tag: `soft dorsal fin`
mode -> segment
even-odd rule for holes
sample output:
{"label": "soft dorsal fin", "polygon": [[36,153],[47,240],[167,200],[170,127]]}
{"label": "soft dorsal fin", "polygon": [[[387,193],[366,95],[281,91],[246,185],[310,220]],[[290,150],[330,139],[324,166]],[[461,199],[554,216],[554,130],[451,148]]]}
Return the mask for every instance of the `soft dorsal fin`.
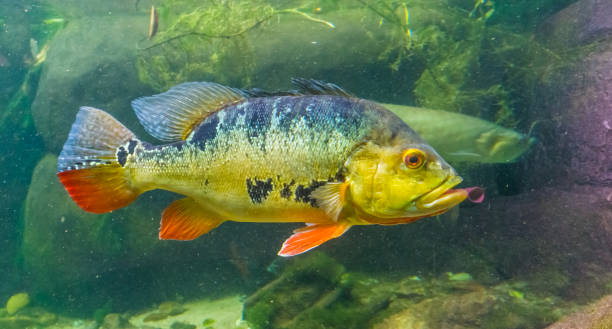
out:
{"label": "soft dorsal fin", "polygon": [[227,105],[244,100],[245,96],[240,90],[209,82],[189,82],[180,84],[163,93],[152,96],[138,98],[132,101],[132,106],[139,120],[149,134],[162,141],[171,142],[184,140],[198,123],[202,121],[206,116]]}
{"label": "soft dorsal fin", "polygon": [[355,97],[351,94],[335,84],[327,82],[312,79],[298,78],[292,78],[291,81],[293,85],[297,88],[297,92],[304,95],[333,95],[349,97]]}

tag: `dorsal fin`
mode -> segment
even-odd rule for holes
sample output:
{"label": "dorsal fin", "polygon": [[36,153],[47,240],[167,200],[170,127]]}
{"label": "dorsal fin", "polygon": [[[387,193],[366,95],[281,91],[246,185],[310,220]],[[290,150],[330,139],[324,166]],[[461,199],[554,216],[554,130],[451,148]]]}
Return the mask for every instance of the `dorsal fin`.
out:
{"label": "dorsal fin", "polygon": [[241,89],[241,91],[246,97],[251,98],[267,97],[282,96],[301,96],[304,94],[296,90],[288,90],[270,91],[258,88],[252,88],[250,89]]}
{"label": "dorsal fin", "polygon": [[349,97],[355,97],[351,94],[335,84],[327,82],[312,79],[298,78],[292,78],[291,81],[293,85],[297,88],[297,92],[306,95],[333,95]]}
{"label": "dorsal fin", "polygon": [[284,96],[293,96],[316,95],[333,95],[349,97],[355,97],[352,94],[344,90],[340,87],[334,84],[318,80],[301,78],[292,78],[290,82],[298,89],[287,90],[270,91],[258,88],[246,89],[239,90],[247,97],[255,97],[253,98],[261,97]]}
{"label": "dorsal fin", "polygon": [[152,96],[139,98],[132,101],[132,106],[139,120],[149,134],[162,141],[171,142],[184,140],[198,123],[210,114],[227,105],[244,100],[245,96],[240,90],[209,82],[190,82],[180,84],[163,93]]}

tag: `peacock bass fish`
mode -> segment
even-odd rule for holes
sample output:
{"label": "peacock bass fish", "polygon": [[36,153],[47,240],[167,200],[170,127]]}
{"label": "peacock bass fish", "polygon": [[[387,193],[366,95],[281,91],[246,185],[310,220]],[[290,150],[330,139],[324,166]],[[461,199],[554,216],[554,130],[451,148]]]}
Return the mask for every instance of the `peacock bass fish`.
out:
{"label": "peacock bass fish", "polygon": [[441,214],[467,198],[480,199],[483,193],[477,188],[451,189],[463,180],[435,151],[398,117],[377,103],[355,97],[333,84],[314,80],[294,79],[295,91],[276,95],[258,90],[241,90],[210,82],[194,82],[180,84],[163,93],[134,100],[131,105],[148,134],[168,144],[158,146],[142,141],[107,112],[89,107],[80,108],[58,161],[58,177],[74,201],[85,211],[103,213],[126,206],[147,190],[164,189],[187,196],[170,204],[162,213],[159,239],[192,240],[210,231],[225,221],[252,222],[305,222],[307,226],[297,230],[284,243],[278,254],[285,257],[300,254],[341,235],[354,225],[389,225],[413,222],[420,218]]}

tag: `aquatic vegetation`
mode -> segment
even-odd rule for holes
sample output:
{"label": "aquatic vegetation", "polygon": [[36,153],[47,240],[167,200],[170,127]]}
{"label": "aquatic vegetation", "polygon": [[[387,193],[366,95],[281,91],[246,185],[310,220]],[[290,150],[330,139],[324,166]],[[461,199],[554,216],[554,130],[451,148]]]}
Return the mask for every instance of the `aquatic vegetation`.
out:
{"label": "aquatic vegetation", "polygon": [[470,12],[469,16],[474,17],[480,20],[486,21],[494,14],[495,10],[494,5],[494,1],[490,0],[476,0],[474,7]]}
{"label": "aquatic vegetation", "polygon": [[[0,75],[0,89],[5,90],[0,97],[0,106],[4,107],[0,119],[0,127],[6,126],[8,122],[16,123],[24,130],[34,125],[28,111],[24,111],[31,105],[36,93],[41,71],[41,64],[45,61],[48,50],[48,41],[65,25],[56,23],[57,18],[50,22],[46,22],[48,16],[57,16],[56,10],[47,5],[35,6],[32,12],[24,17],[25,21],[18,22],[11,20],[11,28],[20,23],[27,26],[27,32],[22,35],[13,35],[0,43],[0,50],[7,48],[13,50],[5,43],[25,41],[12,39],[19,37],[29,37],[28,43],[29,49],[23,54],[18,63],[12,62],[13,67]],[[14,86],[5,86],[9,81]],[[14,74],[21,75],[17,78]],[[12,54],[14,57],[19,54]]]}
{"label": "aquatic vegetation", "polygon": [[510,296],[518,299],[521,300],[525,299],[525,295],[524,293],[514,289],[510,289],[509,288],[508,293]]}
{"label": "aquatic vegetation", "polygon": [[310,15],[295,8],[276,9],[264,1],[244,1],[240,0],[224,1],[211,1],[204,5],[188,0],[174,0],[166,2],[159,8],[160,18],[164,25],[148,45],[143,46],[138,62],[138,67],[140,80],[150,85],[158,91],[165,90],[181,82],[188,81],[209,79],[219,83],[225,83],[239,85],[249,85],[254,72],[254,46],[247,33],[266,24],[270,20],[283,14],[298,15],[315,24],[321,24],[334,29],[333,23]]}
{"label": "aquatic vegetation", "polygon": [[[411,1],[406,3],[410,13],[410,25],[409,42],[403,37],[390,42],[385,54],[398,54],[393,66],[394,71],[400,65],[419,65],[425,68],[416,75],[414,94],[419,106],[473,115],[512,128],[530,123],[518,121],[534,99],[534,86],[548,79],[548,72],[571,63],[571,58],[565,58],[535,41],[531,35],[508,31],[509,27],[491,23],[498,16],[511,15],[503,10],[499,13],[500,2],[477,0],[470,15],[436,2]],[[404,24],[401,7],[391,2],[381,0],[365,2],[371,8],[397,27],[399,36],[404,35],[400,27]]]}
{"label": "aquatic vegetation", "polygon": [[[483,23],[459,16],[448,25],[433,25],[418,33],[427,47],[424,55],[427,67],[416,83],[414,92],[421,106],[477,116],[507,127],[516,127],[519,123],[519,118],[527,105],[532,102],[534,94],[529,92],[537,82],[545,78],[545,72],[553,65],[562,65],[563,59],[532,40],[528,36],[507,32],[495,27],[487,27]],[[547,61],[539,61],[544,57]]]}
{"label": "aquatic vegetation", "polygon": [[196,325],[182,322],[175,322],[171,324],[170,329],[196,329],[197,326]]}
{"label": "aquatic vegetation", "polygon": [[[212,1],[201,7],[196,7],[193,11],[184,13],[180,11],[193,2],[187,1],[167,1],[159,10],[162,27],[153,40],[153,44],[143,48],[142,53],[138,60],[139,79],[157,90],[165,90],[180,82],[205,79],[216,72],[224,72],[228,75],[243,77],[243,81],[215,80],[220,83],[232,83],[249,84],[253,63],[248,61],[252,56],[252,46],[244,36],[244,32],[260,24],[271,15],[272,8],[262,1],[230,1],[226,3],[221,1]],[[239,65],[235,65],[237,59],[242,59]],[[225,24],[217,24],[221,20]]]}
{"label": "aquatic vegetation", "polygon": [[14,295],[10,297],[6,304],[6,310],[9,315],[12,315],[16,313],[21,309],[27,306],[30,302],[30,298],[28,293],[23,292]]}
{"label": "aquatic vegetation", "polygon": [[107,315],[111,313],[112,311],[112,307],[113,305],[112,300],[109,300],[105,303],[99,308],[95,309],[93,313],[93,318],[96,322],[97,323],[102,323]]}
{"label": "aquatic vegetation", "polygon": [[399,70],[399,66],[411,55],[412,48],[417,39],[410,21],[410,10],[408,6],[412,6],[413,2],[400,2],[380,0],[371,1],[365,0],[358,1],[379,16],[379,26],[390,26],[390,38],[386,48],[382,51],[378,57],[379,60],[384,61],[392,60],[388,67],[394,72]]}
{"label": "aquatic vegetation", "polygon": [[448,272],[446,273],[449,281],[468,281],[472,280],[472,276],[468,273],[462,272],[458,273]]}
{"label": "aquatic vegetation", "polygon": [[245,319],[254,329],[275,328],[300,328],[304,329],[317,327],[322,325],[328,328],[366,328],[370,317],[384,306],[388,293],[372,293],[372,289],[377,287],[376,280],[359,274],[346,273],[342,266],[324,254],[315,251],[304,258],[292,262],[279,277],[262,288],[246,300],[244,314]]}
{"label": "aquatic vegetation", "polygon": [[[332,260],[319,253],[312,253],[307,258],[295,259],[285,272],[247,299],[245,306],[245,318],[253,328],[284,328],[288,329],[322,327],[329,328],[363,328],[386,329],[406,328],[408,323],[426,328],[443,328],[451,325],[458,326],[499,329],[520,328],[538,328],[557,319],[569,308],[550,295],[524,295],[522,299],[509,295],[509,291],[524,290],[528,288],[524,282],[504,282],[488,287],[473,281],[468,273],[448,273],[439,278],[421,278],[416,282],[413,275],[400,279],[381,276],[371,277],[363,273],[341,272],[340,278],[329,281],[314,275],[327,267],[343,269],[334,264]],[[321,289],[321,282],[327,282],[325,288]]]}
{"label": "aquatic vegetation", "polygon": [[[279,34],[275,29],[282,24],[284,33],[301,33],[308,25],[272,18],[287,14],[306,15],[307,24],[345,27],[355,23],[356,29],[338,31],[325,37],[351,48],[360,47],[351,43],[354,38],[375,40],[366,51],[359,48],[354,51],[372,55],[370,60],[389,67],[391,72],[406,72],[408,65],[424,69],[412,69],[414,90],[405,92],[413,93],[420,106],[476,116],[510,128],[529,124],[518,119],[533,100],[533,87],[547,77],[547,72],[568,61],[540,44],[527,34],[511,32],[499,25],[491,25],[488,18],[492,20],[498,15],[507,15],[497,2],[477,1],[471,17],[463,11],[450,8],[444,3],[418,0],[403,2],[384,0],[360,0],[361,8],[342,1],[321,5],[315,2],[300,3],[298,8],[276,8],[266,3],[255,2],[243,3],[239,1],[213,2],[205,6],[197,6],[186,0],[177,1],[160,7],[160,19],[165,25],[151,42],[143,44],[138,63],[139,79],[159,92],[183,81],[208,80],[240,86],[248,86],[264,75],[280,73],[268,71],[275,65],[260,55],[269,52],[261,47],[276,45],[259,40],[264,35],[285,38],[286,34]],[[307,53],[311,51],[299,34],[284,41]],[[277,64],[290,61],[293,53],[275,52]],[[329,54],[317,52],[312,56],[317,63],[330,62]],[[316,75],[321,64],[303,70]],[[344,62],[357,64],[356,59],[346,58]],[[342,11],[344,16],[336,16],[335,11]],[[213,24],[222,19],[226,24]],[[322,15],[315,8],[323,9]],[[307,59],[303,65],[311,65]]]}
{"label": "aquatic vegetation", "polygon": [[[511,1],[495,0],[471,0],[471,3],[464,1],[464,8],[472,11],[469,11],[471,17],[484,20],[490,25],[499,24],[507,24],[512,26],[516,30],[528,30],[532,29],[545,18],[556,11],[576,1],[574,0],[515,0]],[[517,24],[517,17],[520,17],[520,24]]]}

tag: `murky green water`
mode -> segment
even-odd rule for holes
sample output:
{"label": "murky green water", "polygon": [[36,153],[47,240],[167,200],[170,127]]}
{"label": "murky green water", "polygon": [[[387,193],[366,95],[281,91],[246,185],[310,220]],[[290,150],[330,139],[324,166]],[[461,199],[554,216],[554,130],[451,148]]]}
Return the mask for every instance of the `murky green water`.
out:
{"label": "murky green water", "polygon": [[[594,0],[530,1],[433,0],[207,1],[183,0],[31,1],[5,0],[0,3],[0,185],[3,197],[0,201],[0,303],[9,302],[0,312],[0,328],[376,328],[607,328],[612,324],[612,259],[612,170],[610,166],[612,137],[612,102],[608,95],[612,82],[612,5]],[[486,196],[482,203],[465,202],[444,214],[399,226],[360,226],[308,253],[287,259],[276,255],[284,240],[301,224],[266,224],[229,222],[193,241],[158,240],[160,214],[178,195],[158,190],[147,192],[127,207],[103,214],[89,214],[76,205],[56,177],[58,157],[80,105],[105,109],[145,141],[161,144],[143,130],[129,103],[135,98],[160,93],[184,81],[208,81],[245,89],[289,90],[294,76],[332,82],[359,97],[383,103],[429,142],[465,179],[461,186],[484,187]],[[592,312],[571,321],[552,325],[586,306]]]}

